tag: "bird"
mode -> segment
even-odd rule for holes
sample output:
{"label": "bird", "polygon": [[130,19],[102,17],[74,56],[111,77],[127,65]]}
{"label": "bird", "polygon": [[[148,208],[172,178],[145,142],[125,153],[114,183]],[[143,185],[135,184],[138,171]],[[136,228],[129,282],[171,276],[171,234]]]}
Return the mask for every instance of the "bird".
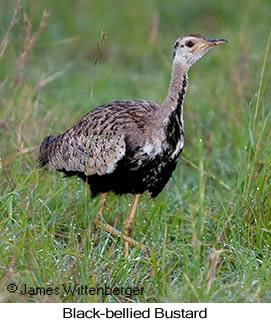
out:
{"label": "bird", "polygon": [[[188,72],[191,66],[195,63],[211,49],[218,45],[229,42],[221,38],[209,39],[201,34],[186,34],[176,40],[173,49],[173,55],[172,72],[167,94],[162,104],[157,104],[147,100],[117,100],[110,103],[101,105],[92,110],[75,123],[70,129],[59,135],[49,135],[41,142],[38,157],[39,167],[56,170],[63,173],[67,176],[77,176],[89,185],[92,198],[101,193],[99,208],[95,221],[98,226],[114,235],[123,237],[125,257],[129,256],[129,245],[138,246],[142,250],[148,250],[146,246],[132,239],[131,232],[140,195],[147,191],[152,199],[161,192],[169,180],[176,166],[184,145],[184,131],[183,104],[188,84]],[[135,195],[127,217],[124,223],[124,233],[119,231],[104,221],[101,222],[106,196],[110,192],[120,195],[129,193]]]}

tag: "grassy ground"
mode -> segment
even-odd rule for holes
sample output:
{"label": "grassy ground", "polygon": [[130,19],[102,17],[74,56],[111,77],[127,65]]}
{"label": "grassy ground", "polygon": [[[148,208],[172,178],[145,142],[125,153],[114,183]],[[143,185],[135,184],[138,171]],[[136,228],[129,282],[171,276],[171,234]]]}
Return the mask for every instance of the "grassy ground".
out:
{"label": "grassy ground", "polygon": [[[48,1],[24,1],[12,30],[8,31],[15,6],[15,1],[0,1],[0,141],[1,168],[0,173],[0,301],[19,302],[96,302],[271,302],[271,297],[271,167],[271,129],[270,124],[271,96],[270,1],[239,0],[237,4],[232,1],[205,1],[200,5],[194,1],[112,1]],[[93,220],[98,207],[98,199],[91,199],[87,188],[77,178],[65,179],[60,173],[39,171],[36,167],[37,146],[45,135],[61,133],[92,108],[115,99],[145,98],[161,103],[166,94],[171,68],[172,47],[175,39],[186,32],[199,32],[211,37],[222,37],[229,40],[229,44],[215,49],[194,66],[189,75],[190,84],[185,102],[185,130],[186,138],[183,156],[172,178],[159,197],[151,201],[146,193],[142,198],[138,209],[132,237],[152,248],[149,258],[136,248],[131,248],[130,258],[123,258],[123,242],[93,227]],[[95,286],[144,287],[143,295],[121,296],[66,295],[62,289],[62,284]],[[121,230],[133,196],[116,197],[110,194],[104,214],[106,220]],[[28,286],[60,288],[60,293],[44,296],[22,295],[19,291],[24,284]],[[43,30],[39,25],[44,8],[51,14]],[[20,286],[17,292],[9,293],[5,288],[11,282]],[[102,30],[106,33],[106,39],[101,39]],[[32,24],[31,35],[29,25],[29,19]],[[26,15],[24,24],[23,11]]]}

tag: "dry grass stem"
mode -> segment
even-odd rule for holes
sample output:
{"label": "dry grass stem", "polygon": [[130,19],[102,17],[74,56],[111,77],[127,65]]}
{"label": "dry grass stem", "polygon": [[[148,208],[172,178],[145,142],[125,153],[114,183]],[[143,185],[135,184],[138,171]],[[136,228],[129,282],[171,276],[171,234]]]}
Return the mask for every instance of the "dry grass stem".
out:
{"label": "dry grass stem", "polygon": [[209,256],[209,269],[207,275],[207,292],[208,294],[214,281],[216,276],[216,271],[219,260],[220,254],[228,250],[223,249],[220,249],[220,250],[213,249],[213,250]]}
{"label": "dry grass stem", "polygon": [[17,157],[34,151],[38,149],[40,147],[36,146],[33,146],[35,147],[31,147],[22,149],[19,151],[15,153],[10,155],[5,159],[3,161],[3,165],[6,165],[10,163],[13,159]]}
{"label": "dry grass stem", "polygon": [[227,226],[232,218],[233,216],[233,214],[229,214],[231,215],[229,216],[224,224],[223,229],[219,235],[217,239],[217,242],[223,242],[224,238],[225,231],[227,227]]}
{"label": "dry grass stem", "polygon": [[101,54],[102,47],[103,43],[106,38],[106,33],[103,31],[102,30],[100,40],[97,42],[96,47],[96,55],[95,59],[94,64],[93,76],[90,83],[90,97],[94,96],[93,95],[93,90],[96,73],[96,71]]}
{"label": "dry grass stem", "polygon": [[154,45],[157,39],[158,28],[159,22],[159,13],[157,12],[155,12],[152,17],[152,21],[151,28],[150,32],[149,41],[151,45]]}
{"label": "dry grass stem", "polygon": [[46,22],[49,16],[49,14],[45,9],[44,11],[41,20],[41,21],[37,30],[33,35],[31,38],[31,29],[32,29],[30,20],[27,16],[25,12],[24,14],[25,34],[25,36],[23,50],[17,61],[17,65],[21,67],[23,67],[25,63],[27,56],[32,48],[33,48],[38,38],[44,29],[46,25]]}
{"label": "dry grass stem", "polygon": [[203,174],[204,174],[209,177],[216,181],[221,185],[228,190],[231,190],[231,188],[227,185],[214,175],[209,172],[207,172],[204,170],[200,170],[200,168],[192,162],[186,158],[182,156],[180,158],[190,165],[191,166],[196,169],[203,172]]}
{"label": "dry grass stem", "polygon": [[39,81],[35,87],[35,92],[39,90],[41,88],[45,86],[49,83],[60,77],[64,74],[64,70],[60,71],[54,73],[43,79]]}
{"label": "dry grass stem", "polygon": [[14,280],[16,275],[14,267],[15,267],[16,259],[16,255],[12,255],[9,263],[5,271],[4,277],[2,281],[2,283],[3,283]]}
{"label": "dry grass stem", "polygon": [[18,19],[18,14],[22,8],[22,5],[21,0],[17,0],[16,6],[14,10],[12,18],[10,23],[6,34],[0,45],[0,58],[4,55],[6,48],[11,39],[12,35],[12,31],[14,27],[17,23]]}

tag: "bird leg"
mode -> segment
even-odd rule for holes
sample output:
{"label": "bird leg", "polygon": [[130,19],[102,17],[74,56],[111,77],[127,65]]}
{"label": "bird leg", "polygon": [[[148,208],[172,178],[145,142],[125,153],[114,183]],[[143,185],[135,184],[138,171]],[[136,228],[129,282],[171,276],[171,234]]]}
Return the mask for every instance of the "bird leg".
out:
{"label": "bird leg", "polygon": [[103,212],[104,207],[106,199],[108,193],[106,192],[104,193],[102,193],[102,195],[99,201],[99,205],[100,205],[97,216],[96,217],[94,220],[94,223],[99,227],[101,227],[101,216]]}
{"label": "bird leg", "polygon": [[100,200],[99,202],[100,206],[100,207],[98,211],[97,221],[101,222],[100,221],[100,217],[103,212],[104,206],[106,199],[108,193],[106,191],[104,194],[103,192]]}
{"label": "bird leg", "polygon": [[[132,203],[130,208],[129,213],[125,221],[124,228],[124,236],[130,237],[131,235],[132,228],[137,207],[140,195],[141,194],[136,194],[134,199]],[[129,242],[127,241],[124,242],[125,253],[125,257],[128,257],[129,246]]]}
{"label": "bird leg", "polygon": [[[146,251],[147,249],[147,247],[124,234],[124,235],[118,230],[113,227],[104,221],[103,222],[103,229],[107,232],[119,237],[123,236],[122,237],[126,244],[127,242],[129,247],[129,243],[130,244],[136,247],[137,246],[139,246],[141,250]],[[99,203],[100,205],[97,216],[95,220],[95,224],[99,227],[101,227],[101,216],[103,212],[105,202],[107,195],[107,193],[102,193],[101,199],[100,199]]]}

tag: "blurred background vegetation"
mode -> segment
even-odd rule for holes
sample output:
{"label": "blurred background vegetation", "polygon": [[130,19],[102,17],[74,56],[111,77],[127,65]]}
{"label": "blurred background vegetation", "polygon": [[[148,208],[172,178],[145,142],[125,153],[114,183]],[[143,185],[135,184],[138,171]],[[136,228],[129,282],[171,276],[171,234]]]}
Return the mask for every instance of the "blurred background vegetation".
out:
{"label": "blurred background vegetation", "polygon": [[[270,175],[271,155],[270,140],[271,80],[270,37],[271,5],[269,0],[214,1],[164,0],[135,1],[77,0],[40,1],[22,0],[22,8],[18,10],[14,25],[9,29],[17,2],[0,0],[0,203],[1,225],[0,300],[9,301],[193,301],[219,301],[230,302],[271,301],[270,251],[271,247],[271,229],[270,218],[271,206]],[[201,33],[211,38],[226,38],[230,44],[215,49],[194,66],[189,73],[189,87],[185,102],[185,146],[183,156],[171,181],[157,199],[149,200],[147,194],[143,197],[138,212],[133,237],[154,248],[150,259],[134,248],[129,259],[123,259],[122,243],[106,234],[93,229],[91,224],[97,208],[97,200],[92,200],[81,182],[75,179],[64,179],[54,172],[45,174],[36,169],[37,147],[45,135],[61,133],[87,112],[98,105],[117,99],[146,99],[161,103],[166,94],[171,71],[172,49],[175,40],[185,33]],[[140,297],[108,297],[78,296],[32,297],[7,294],[5,286],[9,281],[26,282],[32,286],[54,286],[63,282],[102,286],[105,282],[113,286],[143,285],[146,293]],[[121,230],[131,196],[119,198],[111,196],[104,216]],[[40,26],[45,9],[50,17],[44,17],[44,26]]]}

